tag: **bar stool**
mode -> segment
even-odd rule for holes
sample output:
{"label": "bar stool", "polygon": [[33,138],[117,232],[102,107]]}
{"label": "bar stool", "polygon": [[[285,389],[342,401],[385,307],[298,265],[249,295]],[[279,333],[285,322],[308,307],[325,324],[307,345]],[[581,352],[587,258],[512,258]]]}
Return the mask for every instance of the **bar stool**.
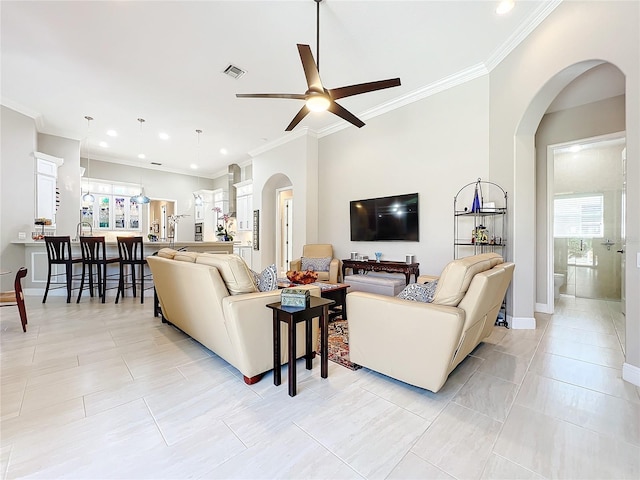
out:
{"label": "bar stool", "polygon": [[[105,237],[80,236],[80,242],[82,253],[82,277],[77,300],[79,304],[84,287],[87,269],[88,269],[89,291],[92,298],[94,295],[94,275],[97,277],[98,291],[98,296],[101,297],[102,303],[105,303],[106,294],[107,270],[107,265],[120,262],[118,257],[107,258],[106,251]],[[97,271],[94,274],[93,267],[95,266]]]}
{"label": "bar stool", "polygon": [[144,303],[144,281],[145,277],[151,277],[151,274],[145,275],[144,269],[147,264],[143,251],[143,237],[117,237],[119,254],[120,272],[118,290],[115,303],[117,304],[121,294],[124,298],[125,294],[126,277],[125,266],[129,266],[129,274],[131,278],[130,284],[132,289],[134,299],[137,295],[136,266],[139,266],[139,277],[141,296],[141,303]]}
{"label": "bar stool", "polygon": [[[71,252],[71,243],[70,236],[45,236],[45,242],[47,250],[48,262],[48,278],[42,303],[46,302],[51,282],[52,277],[56,277],[64,274],[66,278],[67,298],[67,303],[70,303],[72,286],[73,272],[73,265],[82,262],[82,258],[73,258]],[[60,273],[52,274],[52,265],[65,265],[65,273]]]}
{"label": "bar stool", "polygon": [[16,274],[14,284],[14,291],[0,292],[0,307],[13,306],[17,305],[21,321],[23,332],[26,332],[27,318],[26,309],[24,299],[24,295],[21,282],[22,278],[26,277],[27,273],[27,268],[21,267]]}

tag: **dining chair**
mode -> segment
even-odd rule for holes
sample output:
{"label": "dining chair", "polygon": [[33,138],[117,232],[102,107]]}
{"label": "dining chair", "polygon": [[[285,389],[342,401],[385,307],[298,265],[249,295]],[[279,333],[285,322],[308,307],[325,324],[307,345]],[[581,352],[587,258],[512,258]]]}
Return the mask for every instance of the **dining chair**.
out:
{"label": "dining chair", "polygon": [[21,267],[16,274],[14,284],[14,290],[12,291],[0,292],[0,307],[17,306],[21,320],[23,332],[26,332],[27,320],[27,316],[24,298],[24,294],[21,281],[27,274],[27,268]]}
{"label": "dining chair", "polygon": [[[118,304],[120,296],[125,297],[125,288],[131,288],[133,293],[134,299],[137,295],[137,283],[140,282],[140,293],[141,303],[144,303],[144,283],[145,277],[150,278],[152,274],[145,274],[144,270],[147,262],[144,256],[143,247],[143,239],[140,235],[136,237],[117,237],[119,256],[120,271],[119,276],[118,291],[116,297],[115,303]],[[138,277],[136,280],[136,267],[138,267]]]}
{"label": "dining chair", "polygon": [[[98,295],[101,299],[102,303],[105,303],[106,295],[108,273],[107,268],[109,264],[114,264],[119,262],[119,257],[114,257],[108,258],[106,255],[106,245],[104,236],[80,236],[80,242],[82,253],[82,276],[77,299],[77,303],[79,303],[85,286],[85,279],[88,271],[88,284],[90,296],[93,297],[94,291],[94,277],[96,277],[98,289]],[[96,270],[94,273],[94,266]]]}
{"label": "dining chair", "polygon": [[[48,274],[46,287],[42,303],[45,303],[49,292],[52,278],[63,275],[65,276],[67,293],[67,303],[70,303],[72,286],[73,272],[73,265],[82,262],[82,258],[76,258],[72,257],[70,236],[45,236],[45,242],[47,251],[48,263]],[[65,265],[65,273],[53,273],[53,265]]]}

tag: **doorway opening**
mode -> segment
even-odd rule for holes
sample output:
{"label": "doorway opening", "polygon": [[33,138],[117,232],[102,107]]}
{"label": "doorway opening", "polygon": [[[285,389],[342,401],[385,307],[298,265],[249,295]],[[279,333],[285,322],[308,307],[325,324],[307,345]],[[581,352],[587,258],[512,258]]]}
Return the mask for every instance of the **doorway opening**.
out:
{"label": "doorway opening", "polygon": [[167,241],[169,234],[169,217],[177,212],[176,200],[158,199],[151,199],[149,206],[149,212],[147,216],[149,224],[148,225],[148,235],[154,235],[158,241]]}
{"label": "doorway opening", "polygon": [[289,267],[290,263],[293,258],[293,190],[290,188],[276,190],[277,210],[276,220],[277,224],[276,229],[276,263],[279,278],[285,277]]}
{"label": "doorway opening", "polygon": [[553,255],[549,271],[554,277],[548,282],[553,289],[554,302],[564,295],[581,298],[621,301],[623,285],[622,281],[624,258],[624,166],[625,136],[623,132],[561,144],[549,146],[548,179],[548,204],[550,208],[549,229]]}

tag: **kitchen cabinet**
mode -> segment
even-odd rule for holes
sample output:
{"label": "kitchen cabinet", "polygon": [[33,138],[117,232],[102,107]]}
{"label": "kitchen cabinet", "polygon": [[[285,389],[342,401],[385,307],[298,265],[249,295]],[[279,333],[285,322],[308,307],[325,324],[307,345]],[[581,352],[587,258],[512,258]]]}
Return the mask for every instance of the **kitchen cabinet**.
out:
{"label": "kitchen cabinet", "polygon": [[94,202],[88,202],[82,201],[82,220],[91,224],[95,230],[105,230],[142,231],[142,207],[131,200],[131,196],[139,193],[140,187],[136,185],[107,183],[89,179],[89,188],[95,198]]}
{"label": "kitchen cabinet", "polygon": [[236,190],[236,219],[238,231],[252,231],[253,227],[253,201],[252,181],[250,180],[235,184]]}
{"label": "kitchen cabinet", "polygon": [[244,245],[234,245],[233,249],[235,254],[241,257],[245,262],[250,269],[252,268],[252,247]]}
{"label": "kitchen cabinet", "polygon": [[55,225],[55,218],[57,207],[56,199],[57,193],[57,168],[64,163],[62,159],[37,152],[35,152],[36,162],[36,205],[35,218],[45,218],[51,220],[54,227]]}

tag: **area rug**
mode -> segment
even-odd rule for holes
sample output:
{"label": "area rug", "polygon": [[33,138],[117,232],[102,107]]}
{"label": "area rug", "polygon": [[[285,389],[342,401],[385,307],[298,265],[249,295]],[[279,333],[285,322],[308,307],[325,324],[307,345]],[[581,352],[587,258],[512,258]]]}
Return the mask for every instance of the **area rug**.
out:
{"label": "area rug", "polygon": [[[329,322],[328,349],[328,359],[343,366],[352,370],[356,370],[362,368],[361,366],[350,361],[349,356],[348,322],[339,317]],[[320,349],[320,341],[319,343],[319,351]]]}

